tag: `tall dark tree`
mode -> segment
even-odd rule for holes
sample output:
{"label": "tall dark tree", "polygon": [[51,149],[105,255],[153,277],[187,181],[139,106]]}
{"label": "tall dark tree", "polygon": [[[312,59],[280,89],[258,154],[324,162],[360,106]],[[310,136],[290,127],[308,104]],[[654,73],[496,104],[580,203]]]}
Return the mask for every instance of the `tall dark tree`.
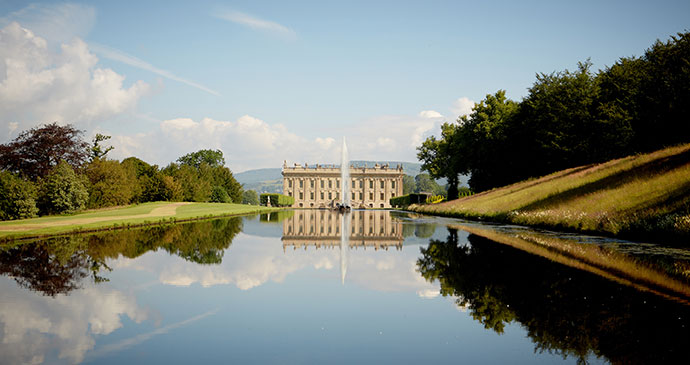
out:
{"label": "tall dark tree", "polygon": [[690,110],[690,39],[690,33],[686,32],[673,36],[666,42],[657,41],[642,57],[623,58],[602,72],[598,77],[601,87],[601,103],[605,111],[612,111],[616,121],[629,129],[625,147],[627,153],[648,151],[679,143],[690,141],[690,123],[688,117]]}
{"label": "tall dark tree", "polygon": [[442,124],[442,132],[440,140],[431,136],[424,141],[421,146],[417,147],[418,152],[417,157],[422,163],[422,169],[429,172],[430,176],[435,179],[446,178],[448,182],[447,199],[450,200],[457,199],[458,195],[458,190],[459,174],[467,172],[467,167],[463,162],[461,154],[457,152],[457,130],[460,125],[448,123]]}
{"label": "tall dark tree", "polygon": [[481,191],[513,182],[516,174],[515,167],[516,152],[513,148],[514,142],[511,138],[512,131],[511,127],[518,109],[518,103],[506,98],[505,90],[499,90],[494,95],[488,94],[485,99],[475,105],[470,115],[461,117],[458,121],[459,126],[455,140],[454,150],[461,158],[471,173],[470,184],[474,190]]}
{"label": "tall dark tree", "polygon": [[529,94],[520,105],[520,114],[517,120],[518,141],[522,141],[521,150],[527,154],[522,159],[527,176],[537,176],[566,168],[588,163],[593,160],[597,146],[593,145],[593,135],[599,128],[594,112],[598,90],[594,77],[590,71],[591,62],[578,63],[578,70],[573,72],[567,70],[555,73],[538,75],[535,83],[529,90]]}
{"label": "tall dark tree", "polygon": [[89,144],[82,139],[83,132],[70,125],[60,126],[56,122],[22,132],[16,139],[9,143],[0,145],[0,169],[19,174],[33,180],[46,176],[60,161],[65,161],[74,168],[79,168],[86,162],[89,156]]}

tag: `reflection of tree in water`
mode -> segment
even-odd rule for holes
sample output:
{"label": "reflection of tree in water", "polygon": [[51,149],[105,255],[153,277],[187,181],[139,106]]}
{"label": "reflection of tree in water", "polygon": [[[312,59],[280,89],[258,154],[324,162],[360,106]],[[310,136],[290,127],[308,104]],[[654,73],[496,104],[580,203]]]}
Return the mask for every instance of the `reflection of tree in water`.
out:
{"label": "reflection of tree in water", "polygon": [[260,214],[260,222],[267,222],[280,223],[284,220],[294,216],[295,211],[291,210],[281,210],[277,211],[268,213]]}
{"label": "reflection of tree in water", "polygon": [[221,264],[225,250],[230,246],[234,238],[242,229],[242,218],[236,217],[222,220],[215,220],[208,222],[202,222],[186,225],[181,225],[173,226],[179,228],[179,234],[168,243],[161,245],[165,250],[186,260],[200,264]]}
{"label": "reflection of tree in water", "polygon": [[21,245],[0,251],[0,273],[12,277],[21,287],[40,292],[48,296],[55,296],[59,294],[65,294],[79,287],[81,280],[95,273],[91,271],[92,267],[96,266],[84,252],[82,244],[66,237],[61,237],[51,242],[30,243]]}
{"label": "reflection of tree in water", "polygon": [[404,238],[414,236],[418,238],[428,238],[432,236],[435,232],[437,225],[433,223],[406,223],[402,225],[403,229],[402,234]]}
{"label": "reflection of tree in water", "polygon": [[502,334],[505,324],[516,321],[525,327],[537,350],[560,354],[564,357],[573,356],[583,363],[590,352],[616,363],[675,363],[688,358],[686,347],[690,340],[690,309],[687,305],[675,303],[607,280],[592,274],[558,264],[475,235],[470,235],[468,239],[471,245],[458,246],[457,231],[450,229],[447,241],[431,240],[428,247],[421,250],[422,256],[417,262],[418,270],[427,281],[440,281],[442,295],[458,297],[457,304],[468,307],[473,317],[490,329]]}
{"label": "reflection of tree in water", "polygon": [[43,241],[21,244],[17,246],[0,250],[0,273],[14,278],[20,286],[51,296],[67,293],[81,287],[80,283],[90,275],[96,283],[109,280],[99,275],[104,270],[111,270],[105,263],[107,259],[115,259],[121,256],[135,258],[147,252],[162,249],[186,260],[200,264],[221,264],[225,250],[231,245],[233,239],[242,229],[242,217],[164,226],[149,227],[142,229],[51,238]]}

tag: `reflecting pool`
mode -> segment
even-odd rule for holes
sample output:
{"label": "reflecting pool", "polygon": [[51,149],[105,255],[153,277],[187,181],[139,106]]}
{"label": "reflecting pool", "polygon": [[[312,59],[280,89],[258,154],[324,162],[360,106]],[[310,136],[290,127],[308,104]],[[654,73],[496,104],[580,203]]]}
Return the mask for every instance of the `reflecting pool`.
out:
{"label": "reflecting pool", "polygon": [[58,237],[47,240],[5,246],[0,249],[0,363],[458,363],[680,363],[689,359],[690,327],[690,251],[684,249],[543,232],[514,227],[487,225],[378,210],[354,211],[345,215],[323,210],[298,210],[114,232]]}

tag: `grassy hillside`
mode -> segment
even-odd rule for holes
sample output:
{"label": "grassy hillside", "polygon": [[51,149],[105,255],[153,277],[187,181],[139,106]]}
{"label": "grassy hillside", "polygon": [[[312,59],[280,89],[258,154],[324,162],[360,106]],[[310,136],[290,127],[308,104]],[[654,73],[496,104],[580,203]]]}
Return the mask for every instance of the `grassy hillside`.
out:
{"label": "grassy hillside", "polygon": [[525,181],[461,199],[434,205],[411,206],[412,211],[474,219],[481,219],[573,231],[590,232],[646,238],[675,237],[690,238],[690,143],[642,155],[631,156],[600,164],[584,166],[561,171],[536,179]]}

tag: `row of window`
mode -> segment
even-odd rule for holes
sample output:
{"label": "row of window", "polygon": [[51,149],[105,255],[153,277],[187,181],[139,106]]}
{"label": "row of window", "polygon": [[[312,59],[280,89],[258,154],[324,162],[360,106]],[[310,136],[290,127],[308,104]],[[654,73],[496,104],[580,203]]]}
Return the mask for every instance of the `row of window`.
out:
{"label": "row of window", "polygon": [[[334,199],[334,195],[332,192],[328,192],[327,195],[329,200]],[[315,200],[315,193],[310,191],[310,200]],[[326,195],[323,191],[320,194],[320,200],[324,200]],[[370,191],[369,196],[369,200],[374,200],[374,193]],[[299,192],[299,200],[304,200],[304,196],[303,192]],[[380,200],[385,200],[385,194],[380,192]],[[359,196],[359,200],[364,200],[364,195],[360,191]],[[352,200],[356,200],[357,193],[352,192]],[[335,193],[335,198],[336,200],[340,199],[340,193]],[[391,197],[396,197],[395,193],[391,193]],[[289,196],[292,196],[292,192],[288,192]]]}
{"label": "row of window", "polygon": [[[333,180],[329,179],[327,184],[329,188],[333,188]],[[288,187],[291,188],[293,187],[293,180],[289,178],[288,183]],[[369,188],[373,189],[374,185],[374,181],[369,179]],[[391,188],[394,189],[396,188],[396,181],[392,179],[391,184]],[[380,186],[382,189],[385,188],[385,180],[380,180]],[[299,180],[299,188],[304,188],[304,180]],[[320,180],[320,187],[325,189],[325,180]],[[310,187],[313,188],[315,187],[315,181],[310,179]],[[352,188],[356,188],[356,184],[357,180],[352,179]],[[363,188],[364,180],[359,180],[359,188]],[[335,179],[335,185],[338,186],[339,184],[339,179]]]}
{"label": "row of window", "polygon": [[[298,235],[304,234],[305,231],[302,226],[299,226],[297,232]],[[385,235],[386,231],[385,231],[384,227],[380,227],[379,231],[379,235]],[[392,226],[390,234],[391,235],[395,236],[396,232],[396,228]],[[369,227],[368,232],[372,236],[374,233],[374,227]],[[328,226],[327,233],[329,234],[333,233],[333,227]],[[325,230],[322,225],[320,228],[320,234],[326,234]],[[359,233],[361,234],[365,233],[363,227],[359,227]],[[288,228],[288,234],[291,234],[293,230],[290,225]],[[309,234],[315,234],[313,225],[310,230]],[[340,233],[340,229],[337,227],[335,227],[335,233],[338,234]],[[353,234],[357,233],[355,227],[352,227],[351,232]]]}

